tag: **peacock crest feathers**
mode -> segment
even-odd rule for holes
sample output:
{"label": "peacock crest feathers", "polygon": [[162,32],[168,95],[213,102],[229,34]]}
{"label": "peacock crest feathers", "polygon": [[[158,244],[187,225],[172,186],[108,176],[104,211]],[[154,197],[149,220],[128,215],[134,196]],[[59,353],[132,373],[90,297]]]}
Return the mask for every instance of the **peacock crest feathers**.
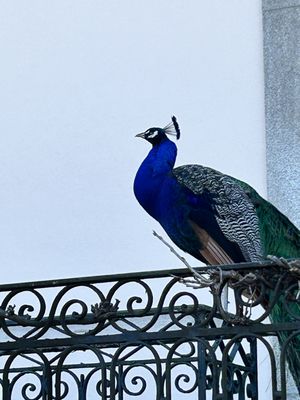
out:
{"label": "peacock crest feathers", "polygon": [[172,116],[171,120],[173,121],[171,122],[163,128],[164,132],[168,135],[175,136],[177,140],[179,140],[181,132],[180,133],[180,129],[177,120],[175,116]]}

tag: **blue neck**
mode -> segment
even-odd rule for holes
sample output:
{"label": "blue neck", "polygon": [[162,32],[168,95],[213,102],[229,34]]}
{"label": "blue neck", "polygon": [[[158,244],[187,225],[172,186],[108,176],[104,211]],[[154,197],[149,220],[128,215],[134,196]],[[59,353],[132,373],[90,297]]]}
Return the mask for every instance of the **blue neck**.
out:
{"label": "blue neck", "polygon": [[159,193],[165,181],[172,170],[176,160],[177,150],[175,143],[166,138],[160,144],[153,147],[141,165],[136,175],[134,183],[134,192],[137,199],[143,208],[153,217],[157,219],[158,207],[157,201]]}

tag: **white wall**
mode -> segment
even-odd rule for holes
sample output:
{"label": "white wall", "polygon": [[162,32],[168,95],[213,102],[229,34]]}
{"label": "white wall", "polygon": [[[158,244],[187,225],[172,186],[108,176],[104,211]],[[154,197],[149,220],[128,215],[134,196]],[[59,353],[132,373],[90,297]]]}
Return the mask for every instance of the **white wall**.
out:
{"label": "white wall", "polygon": [[181,265],[151,234],[153,228],[163,232],[139,206],[132,193],[132,184],[136,170],[149,149],[148,144],[133,138],[136,133],[151,126],[165,126],[174,113],[181,124],[182,138],[179,143],[178,165],[185,163],[202,163],[248,181],[265,194],[265,158],[261,7],[260,0],[223,0],[83,1],[53,1],[7,2],[1,4],[0,23],[1,62],[0,67],[0,260],[2,282],[32,280],[164,268]]}

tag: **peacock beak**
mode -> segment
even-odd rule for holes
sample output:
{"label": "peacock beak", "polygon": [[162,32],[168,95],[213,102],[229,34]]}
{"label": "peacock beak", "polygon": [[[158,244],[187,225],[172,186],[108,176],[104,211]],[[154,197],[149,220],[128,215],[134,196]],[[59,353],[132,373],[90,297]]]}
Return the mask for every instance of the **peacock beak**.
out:
{"label": "peacock beak", "polygon": [[145,138],[145,132],[141,132],[143,133],[140,133],[136,135],[135,136],[135,137],[144,138]]}

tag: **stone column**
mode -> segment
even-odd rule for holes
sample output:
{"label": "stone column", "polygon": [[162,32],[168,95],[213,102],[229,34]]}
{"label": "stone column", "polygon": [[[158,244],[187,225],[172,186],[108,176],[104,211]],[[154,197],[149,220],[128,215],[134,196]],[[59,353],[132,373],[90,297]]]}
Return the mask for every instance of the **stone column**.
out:
{"label": "stone column", "polygon": [[268,198],[275,205],[300,228],[300,0],[263,0],[264,57],[265,77],[265,87],[267,158],[267,178]]}
{"label": "stone column", "polygon": [[[267,179],[268,199],[275,205],[300,228],[300,0],[262,0],[263,12],[264,48],[266,127]],[[295,387],[292,377],[288,375],[288,400],[298,399],[299,395]],[[280,351],[278,347],[278,359]]]}

